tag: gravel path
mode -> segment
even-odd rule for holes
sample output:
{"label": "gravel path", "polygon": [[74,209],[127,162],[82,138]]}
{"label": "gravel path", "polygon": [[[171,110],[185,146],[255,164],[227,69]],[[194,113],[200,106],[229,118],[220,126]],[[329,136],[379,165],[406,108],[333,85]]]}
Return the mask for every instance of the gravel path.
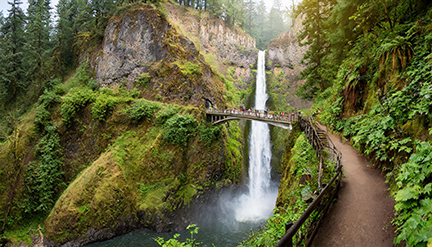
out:
{"label": "gravel path", "polygon": [[344,175],[339,193],[339,199],[333,206],[323,222],[314,241],[312,246],[320,247],[335,246],[333,247],[345,246],[356,247],[354,246],[364,247],[375,246],[380,247],[393,246],[394,232],[394,227],[390,224],[394,214],[394,199],[389,195],[388,186],[385,182],[384,174],[378,169],[373,168],[372,164],[366,160],[366,158],[349,145],[342,143],[341,138],[335,135],[328,134],[338,150],[342,151],[342,160]]}

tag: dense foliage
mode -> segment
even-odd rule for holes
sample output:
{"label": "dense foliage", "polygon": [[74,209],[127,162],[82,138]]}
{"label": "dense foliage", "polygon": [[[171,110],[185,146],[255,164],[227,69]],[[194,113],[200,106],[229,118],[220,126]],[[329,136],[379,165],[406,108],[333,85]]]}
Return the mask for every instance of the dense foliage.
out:
{"label": "dense foliage", "polygon": [[168,141],[181,146],[186,146],[188,141],[189,137],[195,135],[195,129],[197,125],[195,118],[191,115],[176,115],[167,120],[166,125],[166,131],[163,137]]}
{"label": "dense foliage", "polygon": [[[303,74],[306,83],[299,93],[305,97],[315,98],[315,109],[319,112],[320,119],[352,142],[355,147],[371,157],[379,167],[386,171],[391,190],[396,202],[396,217],[393,223],[397,226],[398,237],[394,240],[396,244],[406,241],[408,246],[424,246],[432,241],[431,222],[431,185],[430,160],[432,106],[430,98],[432,94],[431,47],[432,5],[427,1],[370,1],[366,0],[341,2],[331,1],[304,1],[298,8],[307,15],[303,37],[315,37],[305,42],[311,47],[304,60],[308,67]],[[317,11],[321,13],[319,21],[315,19]]]}

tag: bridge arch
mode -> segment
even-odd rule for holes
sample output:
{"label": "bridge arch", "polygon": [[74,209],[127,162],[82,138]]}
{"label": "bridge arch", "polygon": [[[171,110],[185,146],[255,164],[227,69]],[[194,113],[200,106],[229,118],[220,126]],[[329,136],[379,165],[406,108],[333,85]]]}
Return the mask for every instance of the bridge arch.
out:
{"label": "bridge arch", "polygon": [[292,123],[298,121],[299,113],[297,112],[289,112],[279,113],[254,110],[252,111],[227,110],[226,110],[207,109],[206,113],[210,118],[211,122],[213,125],[233,120],[252,120],[264,122],[274,126],[279,127],[286,129],[290,128]]}

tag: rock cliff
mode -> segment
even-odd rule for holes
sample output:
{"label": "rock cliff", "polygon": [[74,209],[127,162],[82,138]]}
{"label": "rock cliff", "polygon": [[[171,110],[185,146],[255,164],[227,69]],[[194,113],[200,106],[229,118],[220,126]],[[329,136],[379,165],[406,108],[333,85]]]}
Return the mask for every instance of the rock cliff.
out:
{"label": "rock cliff", "polygon": [[96,82],[103,86],[110,86],[114,84],[124,84],[129,88],[135,86],[141,88],[144,95],[148,99],[174,103],[189,104],[200,106],[204,104],[204,98],[210,100],[215,105],[223,106],[226,102],[223,83],[197,50],[193,42],[178,32],[177,28],[171,25],[164,14],[151,5],[140,5],[122,15],[111,20],[106,29],[101,51],[96,56],[93,61],[96,74]]}
{"label": "rock cliff", "polygon": [[209,100],[216,106],[221,108],[226,106],[224,80],[220,75],[226,76],[231,75],[236,87],[243,88],[254,79],[250,69],[256,62],[257,53],[254,39],[237,29],[226,27],[222,20],[208,17],[201,17],[207,14],[192,10],[182,10],[182,6],[166,3],[158,9],[150,5],[140,5],[120,16],[111,19],[106,29],[101,50],[93,57],[92,62],[96,72],[96,81],[102,86],[111,86],[117,84],[124,84],[129,88],[136,86],[141,86],[143,96],[149,99],[167,102],[202,106],[205,98]]}
{"label": "rock cliff", "polygon": [[171,22],[179,26],[185,35],[193,40],[198,45],[201,52],[208,57],[213,56],[219,70],[226,75],[228,68],[232,70],[233,77],[237,79],[241,78],[242,81],[247,84],[251,83],[254,78],[251,68],[256,64],[258,51],[255,47],[255,40],[238,27],[229,27],[222,19],[211,17],[207,13],[184,7],[178,5],[166,4],[166,6]]}
{"label": "rock cliff", "polygon": [[295,92],[300,85],[304,83],[304,80],[298,80],[298,78],[305,67],[301,62],[304,54],[308,48],[307,46],[300,46],[297,36],[298,37],[303,27],[302,23],[304,19],[304,16],[299,16],[294,22],[292,27],[289,32],[280,34],[276,39],[272,40],[268,46],[267,59],[268,62],[267,67],[277,79],[281,85],[279,87],[287,88],[288,93],[283,94],[283,92],[277,94],[281,95],[289,104],[289,105],[299,109],[309,108],[313,103],[309,101],[304,101],[295,96]]}

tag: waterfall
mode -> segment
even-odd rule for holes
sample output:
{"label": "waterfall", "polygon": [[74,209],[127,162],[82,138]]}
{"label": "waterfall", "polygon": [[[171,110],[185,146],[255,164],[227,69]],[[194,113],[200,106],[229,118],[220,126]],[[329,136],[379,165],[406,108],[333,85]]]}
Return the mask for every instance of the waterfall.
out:
{"label": "waterfall", "polygon": [[[249,139],[249,179],[250,197],[261,197],[269,189],[271,177],[270,172],[271,171],[270,164],[271,157],[270,140],[270,133],[268,124],[256,121],[252,121]],[[257,110],[264,110],[268,96],[266,92],[265,69],[265,51],[259,51],[258,60],[258,69],[256,85],[255,108]]]}
{"label": "waterfall", "polygon": [[[270,133],[268,124],[252,120],[249,138],[249,170],[248,193],[240,197],[239,201],[241,206],[237,208],[236,217],[237,221],[257,221],[269,218],[272,214],[277,196],[277,188],[271,185],[271,171],[270,162],[271,158]],[[265,67],[265,51],[259,51],[258,58],[258,67],[256,85],[255,110],[265,110],[268,97],[266,90]]]}

